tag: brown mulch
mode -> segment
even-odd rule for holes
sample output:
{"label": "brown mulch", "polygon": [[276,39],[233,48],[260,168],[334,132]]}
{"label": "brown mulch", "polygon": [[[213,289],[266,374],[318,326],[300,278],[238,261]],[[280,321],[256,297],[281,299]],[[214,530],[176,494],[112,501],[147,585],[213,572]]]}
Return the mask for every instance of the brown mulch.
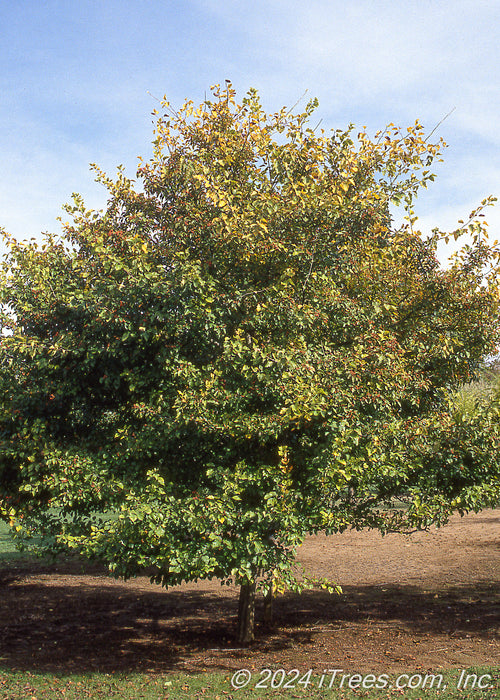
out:
{"label": "brown mulch", "polygon": [[275,601],[275,626],[269,631],[258,625],[256,643],[240,650],[234,641],[237,589],[212,581],[180,586],[165,591],[141,577],[124,583],[110,578],[97,567],[84,570],[79,563],[0,569],[0,665],[5,668],[57,672],[193,672],[251,668],[315,669],[338,668],[360,672],[384,672],[500,664],[500,509],[455,518],[444,528],[410,536],[390,535],[383,538],[376,532],[351,532],[328,538],[319,535],[308,539],[298,554],[310,573],[331,578],[344,588],[341,596],[318,591],[284,595]]}

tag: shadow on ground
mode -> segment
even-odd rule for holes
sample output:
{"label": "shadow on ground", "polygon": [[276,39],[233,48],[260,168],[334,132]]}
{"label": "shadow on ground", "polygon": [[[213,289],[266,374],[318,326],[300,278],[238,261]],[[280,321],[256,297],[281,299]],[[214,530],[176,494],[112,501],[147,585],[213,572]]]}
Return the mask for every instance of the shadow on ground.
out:
{"label": "shadow on ground", "polygon": [[[486,581],[468,585],[453,585],[430,591],[407,585],[347,586],[341,596],[315,591],[287,595],[275,601],[274,626],[269,631],[258,626],[258,641],[251,649],[239,650],[233,640],[237,607],[237,590],[212,586],[193,590],[147,588],[143,578],[140,589],[95,575],[84,577],[70,572],[40,567],[33,578],[21,570],[0,573],[0,665],[6,668],[50,672],[159,672],[203,668],[209,659],[211,668],[227,669],[256,650],[263,657],[299,649],[312,654],[320,634],[342,635],[349,627],[361,642],[366,631],[386,628],[389,639],[395,628],[410,635],[443,635],[483,640],[486,645],[495,639],[500,609],[497,585]],[[40,582],[37,577],[45,571],[53,574]]]}

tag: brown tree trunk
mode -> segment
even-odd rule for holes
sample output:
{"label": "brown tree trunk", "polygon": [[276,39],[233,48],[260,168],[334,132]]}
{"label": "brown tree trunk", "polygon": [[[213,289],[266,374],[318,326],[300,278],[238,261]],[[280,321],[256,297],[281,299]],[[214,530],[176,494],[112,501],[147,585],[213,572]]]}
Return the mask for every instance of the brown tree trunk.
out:
{"label": "brown tree trunk", "polygon": [[274,592],[272,584],[271,587],[268,591],[264,596],[263,618],[264,624],[268,627],[272,625],[273,617],[273,606]]}
{"label": "brown tree trunk", "polygon": [[255,581],[251,583],[241,585],[239,598],[238,621],[238,628],[237,635],[238,643],[243,644],[248,644],[254,640],[255,609],[256,583]]}

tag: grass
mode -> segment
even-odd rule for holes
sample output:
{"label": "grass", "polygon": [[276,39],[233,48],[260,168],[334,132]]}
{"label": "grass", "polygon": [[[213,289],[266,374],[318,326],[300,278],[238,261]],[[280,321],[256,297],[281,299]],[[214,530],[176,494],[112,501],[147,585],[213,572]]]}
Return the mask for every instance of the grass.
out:
{"label": "grass", "polygon": [[18,566],[24,564],[40,563],[41,559],[28,553],[17,550],[11,533],[11,528],[5,522],[0,520],[0,567]]}
{"label": "grass", "polygon": [[17,551],[10,533],[10,528],[6,523],[0,520],[0,566],[5,567],[20,561],[26,561],[27,555],[24,553]]}
{"label": "grass", "polygon": [[[0,697],[12,700],[23,700],[35,698],[39,700],[81,700],[85,698],[105,698],[109,700],[172,700],[176,699],[244,700],[266,698],[330,698],[338,700],[352,700],[360,698],[368,700],[385,700],[395,698],[435,700],[474,698],[478,700],[497,700],[499,696],[500,678],[498,669],[484,667],[467,670],[468,688],[457,688],[461,672],[455,669],[435,674],[434,687],[430,687],[432,679],[428,677],[426,687],[397,689],[396,682],[407,684],[411,673],[403,678],[395,675],[387,676],[387,687],[378,689],[341,690],[337,682],[332,689],[318,687],[322,674],[312,674],[308,686],[294,684],[287,688],[250,688],[265,676],[261,673],[254,671],[251,684],[247,688],[236,690],[231,687],[231,674],[212,673],[193,676],[176,674],[172,675],[151,676],[143,674],[123,675],[117,674],[67,675],[34,674],[29,672],[0,671]],[[277,674],[275,683],[279,684],[281,675]],[[365,681],[368,685],[371,681],[366,673]],[[422,683],[428,672],[422,672]],[[326,687],[331,676],[323,681]],[[482,685],[491,687],[477,687],[480,680]],[[419,683],[415,676],[412,683]]]}

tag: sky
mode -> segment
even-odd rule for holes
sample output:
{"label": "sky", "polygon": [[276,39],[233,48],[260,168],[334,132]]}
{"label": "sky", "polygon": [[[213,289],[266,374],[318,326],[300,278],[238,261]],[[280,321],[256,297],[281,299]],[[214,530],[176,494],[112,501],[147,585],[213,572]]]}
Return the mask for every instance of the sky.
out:
{"label": "sky", "polygon": [[[500,97],[499,0],[307,0],[14,0],[0,0],[0,164],[0,226],[19,240],[39,238],[44,231],[59,233],[63,206],[75,191],[83,196],[88,207],[99,209],[106,206],[106,189],[96,183],[88,165],[94,161],[111,176],[122,163],[128,176],[134,178],[139,157],[150,158],[154,124],[152,112],[165,95],[175,108],[187,98],[201,104],[212,85],[230,79],[240,99],[251,86],[259,91],[265,109],[272,112],[294,105],[303,95],[320,100],[316,116],[323,129],[366,126],[371,136],[391,122],[405,128],[419,119],[429,133],[448,114],[434,135],[447,141],[443,163],[435,164],[436,181],[415,203],[422,232],[436,227],[449,231],[488,195],[500,196]],[[491,239],[500,238],[500,208],[487,210]]]}

